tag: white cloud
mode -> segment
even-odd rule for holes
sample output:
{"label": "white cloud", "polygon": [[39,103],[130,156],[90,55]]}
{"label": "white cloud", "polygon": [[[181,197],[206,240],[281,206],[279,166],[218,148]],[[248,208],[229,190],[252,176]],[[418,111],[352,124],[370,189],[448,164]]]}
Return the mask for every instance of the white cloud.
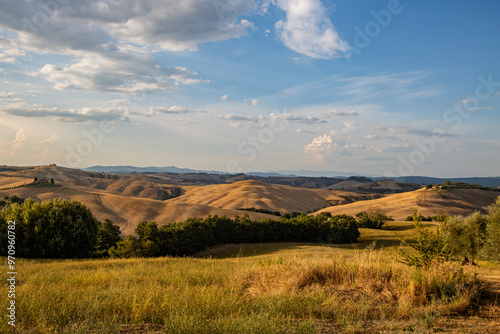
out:
{"label": "white cloud", "polygon": [[252,98],[251,103],[253,106],[257,106],[261,100],[253,99]]}
{"label": "white cloud", "polygon": [[250,122],[254,123],[258,122],[261,118],[262,117],[248,116],[242,116],[236,115],[229,114],[225,115],[218,115],[214,116],[214,118],[222,120],[239,121]]}
{"label": "white cloud", "polygon": [[117,2],[113,0],[67,1],[52,1],[32,0],[28,1],[7,0],[0,2],[1,21],[0,28],[9,31],[9,36],[16,36],[11,39],[0,37],[0,61],[13,62],[27,51],[33,51],[38,53],[68,55],[74,57],[73,64],[46,64],[38,73],[60,90],[64,89],[124,93],[147,93],[175,88],[180,84],[194,84],[206,81],[196,78],[196,73],[179,66],[166,67],[154,61],[153,56],[155,52],[167,50],[172,51],[195,50],[198,44],[240,37],[247,34],[254,24],[238,17],[257,10],[257,3],[253,0],[240,0],[236,2],[229,0],[187,0],[183,1],[127,0]]}
{"label": "white cloud", "polygon": [[0,92],[0,100],[10,100],[15,94],[14,92]]}
{"label": "white cloud", "polygon": [[122,93],[149,93],[173,89],[181,83],[186,84],[199,83],[200,79],[192,79],[196,74],[183,67],[163,68],[147,57],[137,55],[121,54],[118,60],[99,55],[89,55],[82,58],[75,64],[61,68],[52,64],[45,65],[36,75],[42,76],[48,81],[54,83],[54,88],[58,90],[70,89],[77,90]]}
{"label": "white cloud", "polygon": [[227,100],[229,96],[228,95],[224,95],[219,98],[223,101],[226,101]]}
{"label": "white cloud", "polygon": [[308,124],[322,123],[326,123],[326,121],[314,116],[309,116],[311,115],[305,116],[301,115],[283,114],[278,114],[272,113],[268,116],[272,119],[278,120],[276,119],[285,120],[291,122],[301,123]]}
{"label": "white cloud", "polygon": [[63,122],[77,122],[100,121],[110,121],[125,120],[128,109],[118,108],[90,108],[86,107],[79,109],[69,109],[65,110],[58,108],[47,108],[36,105],[28,105],[23,102],[15,103],[5,106],[0,106],[0,112],[16,116],[24,117],[28,117],[51,118]]}
{"label": "white cloud", "polygon": [[12,142],[11,149],[12,153],[14,153],[19,150],[28,143],[29,143],[30,139],[29,138],[24,130],[25,129],[19,129],[17,133],[16,134],[14,141]]}
{"label": "white cloud", "polygon": [[284,44],[292,50],[313,58],[329,59],[346,56],[346,53],[349,49],[348,43],[339,36],[327,15],[326,10],[323,6],[321,0],[277,0],[276,4],[286,12],[286,21],[279,20],[275,25],[278,35]]}
{"label": "white cloud", "polygon": [[351,110],[347,112],[340,112],[335,110],[331,110],[321,114],[322,117],[327,118],[331,116],[331,115],[338,116],[343,116],[341,117],[348,116],[357,116],[360,114],[354,110]]}
{"label": "white cloud", "polygon": [[59,141],[59,136],[56,134],[52,133],[50,137],[47,139],[40,142],[41,143],[53,143]]}
{"label": "white cloud", "polygon": [[169,108],[163,107],[151,107],[149,108],[150,114],[155,114],[159,113],[168,114],[178,114],[199,113],[207,113],[207,111],[202,109],[189,109],[179,106],[173,106]]}
{"label": "white cloud", "polygon": [[436,97],[442,94],[442,90],[437,87],[422,86],[423,79],[430,73],[417,71],[377,76],[366,76],[345,78],[339,77],[335,79],[339,84],[339,93],[346,95],[350,95],[364,99],[376,97],[390,92],[391,98],[396,98],[412,99]]}
{"label": "white cloud", "polygon": [[333,152],[345,148],[341,140],[334,141],[331,135],[323,134],[325,135],[315,137],[312,142],[304,147],[305,153],[311,154],[316,162],[320,163],[324,162],[325,155],[329,155]]}
{"label": "white cloud", "polygon": [[0,62],[11,63],[19,62],[18,61],[17,57],[26,55],[25,51],[19,48],[17,42],[13,39],[8,39],[0,36]]}

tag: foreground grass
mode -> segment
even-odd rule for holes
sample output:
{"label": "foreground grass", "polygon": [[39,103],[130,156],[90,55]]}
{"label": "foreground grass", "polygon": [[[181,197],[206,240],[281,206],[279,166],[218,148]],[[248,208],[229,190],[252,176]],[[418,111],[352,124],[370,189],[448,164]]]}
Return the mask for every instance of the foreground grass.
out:
{"label": "foreground grass", "polygon": [[[483,285],[474,275],[463,272],[461,268],[450,265],[435,266],[426,271],[407,267],[392,261],[390,242],[383,251],[370,248],[361,250],[346,246],[286,244],[255,245],[229,248],[207,258],[174,258],[62,261],[21,260],[18,265],[16,300],[17,333],[133,333],[139,332],[194,333],[305,333],[328,332],[363,332],[375,327],[385,330],[430,331],[439,319],[448,316],[467,314],[473,307],[478,309]],[[3,334],[13,332],[6,320],[1,322],[0,330]],[[366,231],[366,245],[373,245],[373,231]],[[1,305],[7,305],[7,292],[0,295]],[[382,230],[380,244],[384,245],[386,236]],[[4,292],[8,289],[4,282]]]}

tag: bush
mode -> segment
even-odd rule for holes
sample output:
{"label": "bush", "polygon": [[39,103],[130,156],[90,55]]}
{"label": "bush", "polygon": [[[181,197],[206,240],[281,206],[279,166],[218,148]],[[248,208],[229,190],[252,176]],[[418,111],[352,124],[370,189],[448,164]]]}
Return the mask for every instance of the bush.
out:
{"label": "bush", "polygon": [[357,222],[359,227],[379,229],[384,225],[386,221],[391,221],[392,219],[386,216],[380,208],[376,207],[371,207],[365,211],[361,212],[356,215]]}
{"label": "bush", "polygon": [[9,221],[15,221],[16,249],[16,257],[35,258],[81,258],[90,257],[94,251],[97,241],[99,223],[94,217],[89,209],[84,205],[75,201],[66,201],[59,199],[38,203],[28,198],[23,204],[13,203],[0,211],[0,250],[6,255],[7,243],[7,225]]}
{"label": "bush", "polygon": [[[437,261],[449,260],[449,249],[444,227],[447,220],[447,216],[439,216],[441,225],[440,226],[435,233],[427,230],[422,227],[423,216],[415,209],[413,209],[412,214],[414,229],[412,233],[412,236],[415,242],[410,244],[401,236],[401,247],[397,250],[400,257],[399,261],[411,266],[422,267],[428,268],[432,262]],[[402,246],[410,246],[415,251],[410,253],[404,250]]]}

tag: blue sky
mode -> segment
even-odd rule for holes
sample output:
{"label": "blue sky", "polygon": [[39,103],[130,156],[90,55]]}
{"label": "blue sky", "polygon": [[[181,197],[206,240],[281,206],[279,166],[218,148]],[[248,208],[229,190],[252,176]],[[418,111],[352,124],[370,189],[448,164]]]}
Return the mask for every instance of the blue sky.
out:
{"label": "blue sky", "polygon": [[420,175],[448,177],[469,176],[499,176],[500,134],[498,130],[500,101],[500,26],[498,1],[364,1],[278,0],[270,1],[236,0],[138,1],[8,0],[0,2],[0,164],[21,165],[57,164],[77,168],[95,165],[175,166],[232,172],[283,170],[337,171],[391,176]]}

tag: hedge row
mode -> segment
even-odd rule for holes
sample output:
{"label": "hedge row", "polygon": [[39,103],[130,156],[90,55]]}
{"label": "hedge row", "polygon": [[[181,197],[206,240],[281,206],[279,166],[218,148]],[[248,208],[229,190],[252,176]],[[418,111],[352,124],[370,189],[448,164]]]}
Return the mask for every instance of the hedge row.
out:
{"label": "hedge row", "polygon": [[158,228],[155,222],[141,222],[136,229],[137,237],[129,236],[110,251],[111,256],[117,257],[166,256],[164,255],[177,256],[192,255],[211,246],[230,243],[298,242],[329,243],[338,244],[356,242],[359,235],[356,221],[353,217],[345,215],[332,216],[329,212],[314,216],[301,215],[293,218],[265,219],[258,221],[253,221],[247,216],[231,218],[225,217],[212,216],[205,218],[191,218],[184,222],[180,223],[165,225]]}

